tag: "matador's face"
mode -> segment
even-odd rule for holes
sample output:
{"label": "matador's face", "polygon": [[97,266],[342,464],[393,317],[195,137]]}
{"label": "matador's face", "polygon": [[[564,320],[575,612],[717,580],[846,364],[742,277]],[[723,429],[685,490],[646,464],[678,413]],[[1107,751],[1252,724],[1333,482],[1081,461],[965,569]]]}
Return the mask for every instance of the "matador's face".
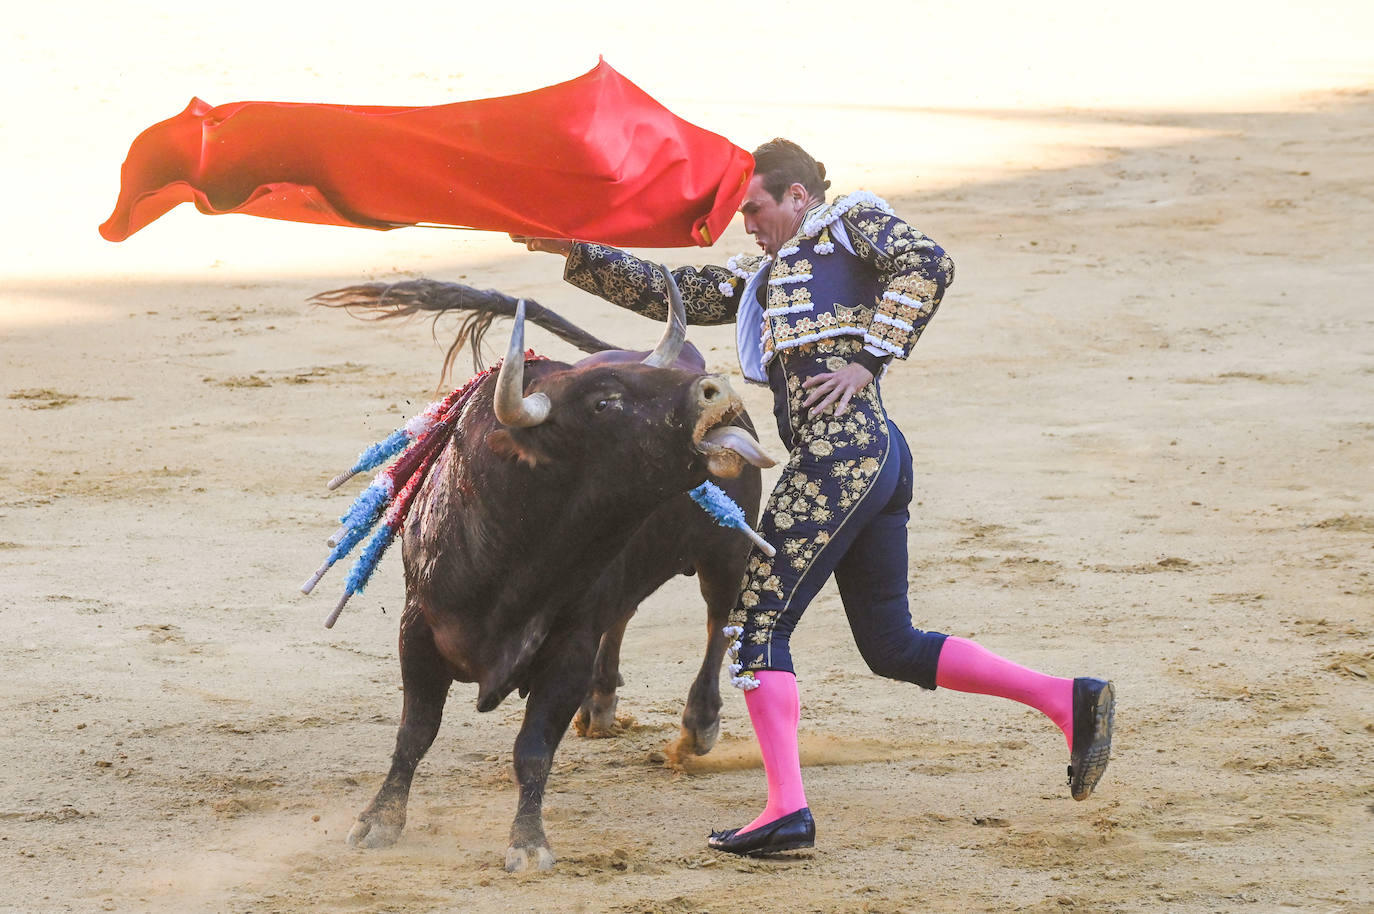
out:
{"label": "matador's face", "polygon": [[747,187],[745,196],[739,210],[744,218],[745,229],[768,255],[774,256],[787,240],[793,237],[799,229],[806,213],[814,201],[801,184],[793,184],[785,190],[780,201],[774,199],[765,187],[761,176],[756,174],[751,179]]}

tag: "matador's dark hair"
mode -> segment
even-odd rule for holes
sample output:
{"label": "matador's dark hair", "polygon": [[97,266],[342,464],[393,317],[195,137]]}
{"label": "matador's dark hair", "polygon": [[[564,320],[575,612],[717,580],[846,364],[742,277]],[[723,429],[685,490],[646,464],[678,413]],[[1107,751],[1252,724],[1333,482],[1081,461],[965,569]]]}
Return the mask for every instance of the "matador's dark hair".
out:
{"label": "matador's dark hair", "polygon": [[809,193],[822,201],[831,183],[825,179],[825,167],[794,142],[781,138],[776,138],[759,146],[754,152],[755,174],[760,176],[764,187],[775,201],[781,202],[783,194],[794,182],[803,185]]}

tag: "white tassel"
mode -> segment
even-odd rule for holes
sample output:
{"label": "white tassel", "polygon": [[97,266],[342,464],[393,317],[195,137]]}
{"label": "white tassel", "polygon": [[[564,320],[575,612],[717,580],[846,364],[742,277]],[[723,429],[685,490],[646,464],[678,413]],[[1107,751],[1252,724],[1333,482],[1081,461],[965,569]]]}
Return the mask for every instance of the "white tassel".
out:
{"label": "white tassel", "polygon": [[726,261],[726,267],[736,276],[740,279],[747,281],[753,277],[763,266],[770,262],[771,258],[766,256],[762,258],[753,270],[746,270],[739,265],[739,261],[742,255],[733,255]]}
{"label": "white tassel", "polygon": [[861,328],[853,327],[838,327],[803,335],[787,341],[775,344],[775,348],[780,349],[792,348],[823,339],[846,335],[859,337],[863,337],[866,333]]}
{"label": "white tassel", "polygon": [[731,684],[746,692],[756,688],[761,684],[751,675],[741,675],[742,669],[738,656],[742,646],[741,640],[737,640],[743,633],[743,627],[734,625],[729,625],[722,628],[722,632],[729,638],[733,639],[727,648],[727,655],[730,662],[728,668],[731,675]]}
{"label": "white tassel", "polygon": [[903,352],[902,348],[871,334],[865,333],[864,338],[865,344],[874,346],[885,350],[897,356],[901,356]]}
{"label": "white tassel", "polygon": [[806,302],[798,304],[773,308],[769,308],[764,311],[765,316],[773,316],[814,310],[814,302]]}
{"label": "white tassel", "polygon": [[878,210],[890,215],[894,214],[892,208],[881,197],[866,191],[859,191],[838,198],[830,205],[820,208],[804,221],[799,233],[803,237],[815,236],[823,229],[836,221],[848,211],[862,205]]}
{"label": "white tassel", "polygon": [[891,317],[881,313],[876,313],[873,318],[875,322],[890,325],[906,332],[910,332],[915,329],[913,325],[900,319]]}
{"label": "white tassel", "polygon": [[893,291],[886,291],[883,295],[884,299],[918,309],[924,309],[928,307],[928,303],[920,300],[912,298],[901,293]]}

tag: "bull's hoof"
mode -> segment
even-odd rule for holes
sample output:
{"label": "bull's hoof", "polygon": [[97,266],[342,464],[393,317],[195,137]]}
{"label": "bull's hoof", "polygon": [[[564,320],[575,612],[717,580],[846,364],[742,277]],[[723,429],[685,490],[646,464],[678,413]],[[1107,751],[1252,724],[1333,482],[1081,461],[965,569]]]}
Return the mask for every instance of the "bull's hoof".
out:
{"label": "bull's hoof", "polygon": [[691,732],[692,736],[691,751],[697,755],[707,754],[717,743],[720,731],[720,723],[718,717],[706,726],[690,731],[684,727],[683,734]]}
{"label": "bull's hoof", "polygon": [[590,695],[577,713],[574,724],[579,735],[586,738],[605,738],[613,736],[616,731],[616,721],[615,714],[618,704],[618,695],[612,694],[608,696],[602,695]]}
{"label": "bull's hoof", "polygon": [[354,824],[347,837],[347,841],[350,846],[369,848],[379,848],[392,846],[398,841],[404,826],[369,821],[361,819]]}
{"label": "bull's hoof", "polygon": [[718,718],[707,727],[695,730],[682,726],[677,740],[670,744],[665,751],[669,758],[676,762],[688,756],[698,756],[707,754],[714,746],[718,740],[720,726]]}
{"label": "bull's hoof", "polygon": [[528,870],[547,871],[552,869],[556,861],[554,855],[547,845],[543,845],[531,847],[518,847],[514,845],[507,848],[505,863],[506,872],[515,873]]}

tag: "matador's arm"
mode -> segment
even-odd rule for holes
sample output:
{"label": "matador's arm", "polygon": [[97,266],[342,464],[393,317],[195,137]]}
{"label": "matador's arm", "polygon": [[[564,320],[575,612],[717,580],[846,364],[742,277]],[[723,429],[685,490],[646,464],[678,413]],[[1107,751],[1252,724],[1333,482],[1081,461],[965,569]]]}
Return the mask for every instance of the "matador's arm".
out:
{"label": "matador's arm", "polygon": [[[654,264],[616,248],[593,243],[575,242],[568,251],[564,279],[574,285],[612,303],[657,321],[666,320],[668,299],[665,281]],[[734,322],[743,286],[726,267],[706,266],[701,268],[683,267],[670,271],[681,291],[688,324],[710,325]]]}
{"label": "matador's arm", "polygon": [[928,323],[933,316],[954,276],[954,263],[940,246],[898,217],[875,208],[860,206],[846,213],[843,218],[845,229],[856,255],[873,265],[885,287],[876,300],[873,317],[865,335],[865,345],[900,358],[907,358]]}

